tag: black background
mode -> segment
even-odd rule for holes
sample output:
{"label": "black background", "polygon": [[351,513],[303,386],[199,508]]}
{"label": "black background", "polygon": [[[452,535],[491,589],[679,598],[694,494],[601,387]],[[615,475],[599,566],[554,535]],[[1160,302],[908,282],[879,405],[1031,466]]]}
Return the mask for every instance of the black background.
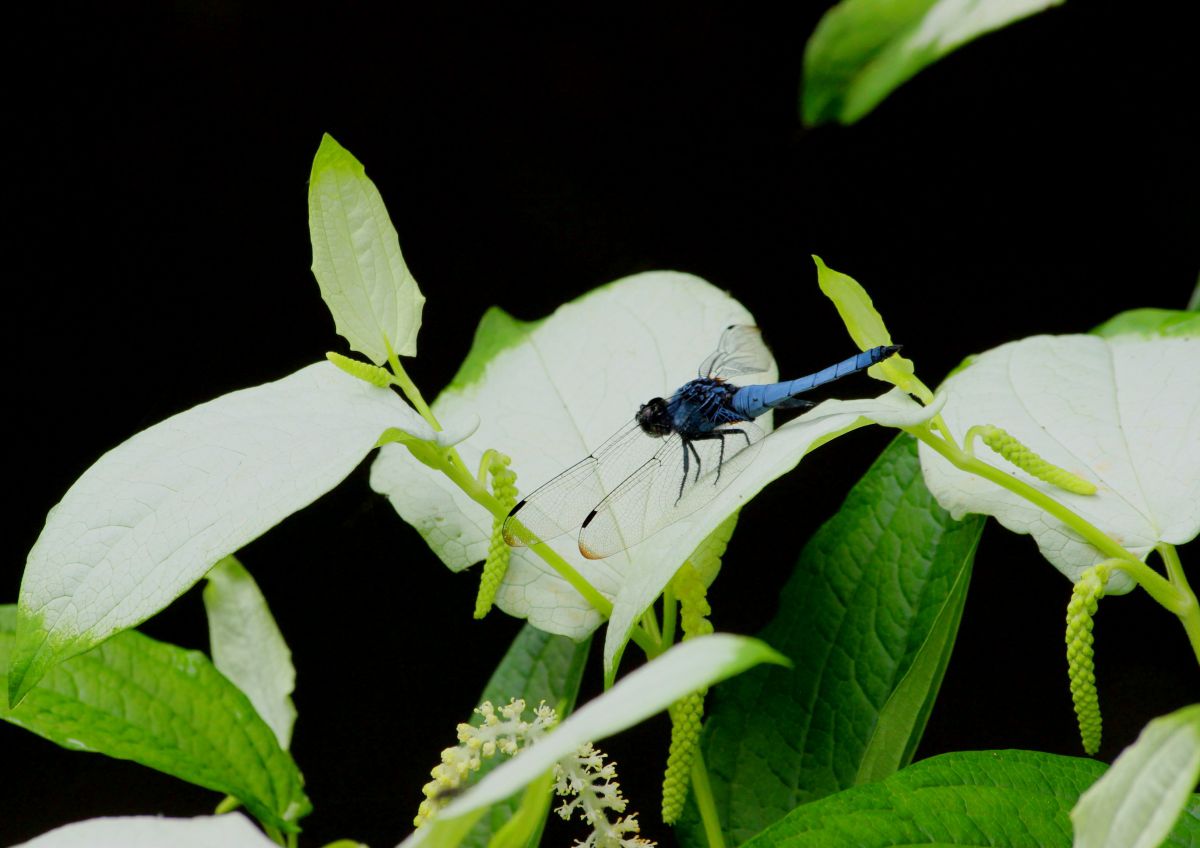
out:
{"label": "black background", "polygon": [[[917,76],[857,126],[802,130],[795,114],[803,47],[826,3],[755,13],[711,3],[661,5],[629,15],[446,14],[352,3],[318,9],[218,2],[161,4],[135,15],[60,12],[16,38],[6,197],[16,223],[5,317],[10,360],[9,512],[1,600],[15,602],[23,563],[50,507],[99,454],[145,426],[221,393],[284,376],[334,349],[344,351],[310,273],[305,181],[322,132],[328,131],[365,163],[387,202],[408,262],[428,298],[413,375],[431,398],[454,372],[487,305],[534,319],[599,284],[645,269],[691,271],[732,292],[757,315],[785,374],[809,371],[853,349],[815,282],[811,252],[862,281],[931,386],[966,354],[1033,333],[1082,332],[1125,308],[1185,305],[1198,269],[1194,45],[1173,4],[1070,3],[973,44]],[[304,846],[348,836],[386,847],[406,835],[422,783],[519,625],[499,614],[473,622],[474,575],[450,575],[366,483],[366,463],[344,484],[243,551],[295,653],[300,717],[293,747],[317,810],[305,823]],[[919,756],[961,749],[1015,747],[1079,754],[1061,641],[1069,583],[1037,556],[1034,544],[990,525],[983,540],[958,644]],[[712,597],[717,629],[753,634],[765,621],[798,550],[888,440],[883,430],[859,432],[815,454],[748,508]],[[104,814],[204,814],[216,796],[135,765],[67,751],[3,724],[0,751],[9,776],[0,797],[0,841],[7,845],[66,822]],[[1178,622],[1139,593],[1103,603],[1097,627],[1099,685],[1106,723],[1102,758],[1111,759],[1150,718],[1198,698],[1195,664]],[[647,835],[671,844],[656,815],[666,721],[661,718],[607,743]],[[194,590],[143,628],[154,636],[205,649],[203,610]],[[584,697],[598,691],[599,669],[590,668]]]}

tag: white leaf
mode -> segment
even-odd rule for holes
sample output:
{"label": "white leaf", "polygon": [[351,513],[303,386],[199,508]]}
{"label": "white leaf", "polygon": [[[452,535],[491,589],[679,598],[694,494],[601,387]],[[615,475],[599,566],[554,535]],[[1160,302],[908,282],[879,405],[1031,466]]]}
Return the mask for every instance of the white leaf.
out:
{"label": "white leaf", "polygon": [[414,356],[424,299],[401,254],[398,238],[382,199],[360,162],[326,133],[314,159],[309,186],[309,224],[313,255],[312,269],[339,334],[345,337],[352,347],[382,366],[387,360],[387,345],[398,355]]}
{"label": "white leaf", "polygon": [[433,439],[433,430],[392,391],[369,385],[322,361],[278,381],[232,393],[174,416],[136,435],[106,454],[87,470],[48,514],[46,525],[29,555],[20,591],[17,645],[10,682],[13,692],[27,691],[49,663],[80,652],[156,613],[197,581],[218,560],[240,548],[338,484],[374,446],[382,431],[395,426],[420,438]]}
{"label": "white leaf", "polygon": [[[1200,340],[1189,338],[1096,337],[1078,336],[1039,336],[1003,345],[976,357],[968,367],[949,378],[941,390],[949,397],[942,416],[959,439],[976,423],[1000,426],[1047,461],[1096,484],[1099,492],[1091,496],[1070,494],[1020,471],[979,443],[975,454],[1056,499],[1141,558],[1159,542],[1182,544],[1197,536],[1200,525]],[[957,518],[967,513],[991,514],[1011,531],[1032,534],[1045,558],[1074,581],[1085,568],[1108,558],[1083,538],[1027,500],[980,477],[962,472],[922,443],[920,453],[925,480],[940,504]],[[1130,590],[1133,582],[1117,571],[1107,587],[1111,594]]]}
{"label": "white leaf", "polygon": [[[581,459],[632,418],[640,404],[653,397],[666,396],[693,377],[728,325],[754,323],[742,305],[700,279],[678,273],[654,272],[623,279],[564,306],[543,322],[524,324],[491,312],[479,329],[476,346],[459,376],[434,404],[436,414],[456,419],[476,410],[483,420],[478,432],[458,447],[469,468],[474,468],[487,447],[510,454],[521,490],[527,493]],[[793,467],[813,442],[861,424],[860,416],[921,420],[932,414],[897,392],[876,401],[828,402],[764,440],[754,462],[709,505],[627,550],[601,560],[584,559],[572,534],[553,540],[549,544],[615,605],[604,650],[609,678],[634,623],[663,588],[682,562],[720,523],[771,480]],[[419,530],[450,569],[459,570],[485,558],[493,517],[401,447],[385,448],[372,469],[372,487],[388,495],[403,518]],[[517,549],[496,601],[501,608],[551,632],[583,639],[602,619],[556,572],[526,549]],[[774,363],[755,382],[777,379]],[[765,431],[771,427],[769,414],[756,420]]]}
{"label": "white leaf", "polygon": [[677,700],[695,691],[705,688],[763,662],[786,664],[787,660],[759,640],[725,634],[715,634],[692,639],[675,646],[659,657],[628,675],[606,692],[580,708],[538,742],[521,751],[511,760],[490,771],[483,779],[441,810],[430,824],[415,831],[402,845],[414,846],[429,842],[436,845],[447,845],[453,842],[438,838],[438,830],[455,831],[453,821],[502,800],[521,789],[585,743],[593,743],[634,725],[665,709]]}
{"label": "white leaf", "polygon": [[236,558],[229,556],[220,561],[208,572],[203,597],[208,622],[212,660],[217,669],[248,697],[258,714],[271,727],[283,749],[288,749],[296,713],[291,697],[295,683],[295,670],[291,660],[291,653],[256,582]]}
{"label": "white leaf", "polygon": [[12,848],[164,848],[215,848],[277,848],[276,844],[262,833],[241,813],[197,817],[189,819],[148,816],[99,818],[68,824]]}
{"label": "white leaf", "polygon": [[[475,413],[483,420],[477,432],[457,447],[468,468],[475,469],[485,449],[494,448],[511,456],[521,490],[527,493],[583,457],[631,419],[641,402],[668,394],[695,375],[702,360],[713,351],[725,326],[754,323],[751,315],[731,297],[696,277],[672,272],[653,272],[622,279],[559,308],[550,318],[525,325],[493,310],[484,320],[476,337],[491,345],[480,358],[474,350],[459,375],[432,406],[439,420],[462,420]],[[372,469],[371,486],[389,497],[400,515],[420,532],[447,566],[456,571],[485,559],[493,517],[438,473],[416,461],[404,447],[389,445],[382,450]],[[582,639],[603,620],[555,571],[526,549],[517,549],[495,602],[500,608],[547,631]],[[628,575],[665,554],[678,566],[690,551],[664,550],[652,537],[636,549],[595,561],[580,556],[575,537],[562,537],[549,544],[605,596],[614,599]]]}
{"label": "white leaf", "polygon": [[1071,814],[1075,830],[1074,848],[1155,848],[1167,838],[1200,778],[1200,705],[1192,705],[1149,722],[1132,746],[1125,749],[1105,774],[1081,796]]}

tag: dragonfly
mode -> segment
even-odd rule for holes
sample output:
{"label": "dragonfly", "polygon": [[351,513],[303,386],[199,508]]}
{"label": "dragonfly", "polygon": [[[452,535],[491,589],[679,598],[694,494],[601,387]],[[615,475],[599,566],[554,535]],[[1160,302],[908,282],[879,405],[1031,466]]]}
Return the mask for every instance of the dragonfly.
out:
{"label": "dragonfly", "polygon": [[769,410],[813,406],[798,395],[881,362],[900,350],[898,345],[877,346],[796,380],[739,386],[732,380],[768,370],[771,356],[756,326],[732,324],[725,329],[716,350],[700,364],[697,378],[683,384],[668,398],[656,397],[641,405],[635,417],[584,459],[566,469],[514,505],[501,527],[505,541],[514,548],[546,541],[577,531],[579,552],[588,559],[601,559],[627,549],[708,504],[751,463],[766,434],[752,421]]}

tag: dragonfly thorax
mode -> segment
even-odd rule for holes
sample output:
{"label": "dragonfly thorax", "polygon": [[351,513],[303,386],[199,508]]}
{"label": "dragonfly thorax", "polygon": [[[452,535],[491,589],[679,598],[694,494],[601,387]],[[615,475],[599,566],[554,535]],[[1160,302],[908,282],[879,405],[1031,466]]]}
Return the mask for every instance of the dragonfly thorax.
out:
{"label": "dragonfly thorax", "polygon": [[643,432],[653,437],[661,438],[670,435],[673,430],[672,421],[667,402],[664,398],[657,397],[640,406],[636,419]]}

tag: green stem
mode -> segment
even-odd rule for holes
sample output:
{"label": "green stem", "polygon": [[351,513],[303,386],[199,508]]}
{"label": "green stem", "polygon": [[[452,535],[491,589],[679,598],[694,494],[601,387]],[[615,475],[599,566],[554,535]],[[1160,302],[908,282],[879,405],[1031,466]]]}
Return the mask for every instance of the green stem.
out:
{"label": "green stem", "polygon": [[1175,612],[1182,622],[1198,662],[1200,662],[1200,605],[1186,578],[1178,553],[1174,545],[1161,543],[1156,547],[1165,564],[1169,579],[1176,590],[1178,599]]}
{"label": "green stem", "polygon": [[669,647],[674,644],[678,609],[678,605],[672,585],[668,583],[664,589],[663,597],[662,645]]}
{"label": "green stem", "polygon": [[649,656],[648,659],[652,659],[666,650],[666,645],[659,630],[657,619],[653,605],[652,605],[643,612],[640,623],[641,629],[649,635],[655,642],[655,653]]}
{"label": "green stem", "polygon": [[919,439],[943,456],[958,468],[986,479],[1013,492],[1040,507],[1070,528],[1108,557],[1131,563],[1142,564],[1137,558],[1096,527],[1053,498],[1013,476],[967,453],[945,439],[933,435],[928,426],[902,428]]}
{"label": "green stem", "polygon": [[[385,344],[388,356],[388,363],[393,373],[392,382],[397,385],[419,413],[435,431],[441,432],[442,428],[431,409],[424,400],[420,390],[407,374],[390,344],[385,337]],[[451,447],[444,451],[450,462],[464,470],[466,466],[455,448]]]}
{"label": "green stem", "polygon": [[1181,599],[1179,590],[1147,564],[1137,559],[1116,558],[1106,561],[1106,565],[1120,570],[1129,576],[1156,601],[1173,613],[1179,614]]}
{"label": "green stem", "polygon": [[[487,487],[472,475],[455,448],[436,450],[431,447],[419,459],[426,464],[441,470],[472,499],[501,520],[510,512],[488,491]],[[612,604],[572,566],[551,548],[542,542],[530,546],[531,550],[540,557],[584,597],[586,601],[606,619],[612,616]],[[425,402],[419,390],[407,375],[395,353],[385,339],[388,353],[388,361],[397,384],[424,419],[438,432],[442,429],[432,411]],[[656,640],[638,627],[629,637],[647,653],[657,650]],[[418,445],[427,443],[410,443],[408,447],[420,449]]]}
{"label": "green stem", "polygon": [[[600,593],[572,566],[544,542],[530,545],[530,549],[545,561],[577,591],[599,612],[607,619],[612,613],[612,603]],[[443,459],[441,470],[473,500],[478,503],[499,519],[505,518],[510,510],[502,504],[471,474],[463,467]]]}
{"label": "green stem", "polygon": [[709,848],[726,848],[719,817],[702,754],[698,749],[694,756],[691,772],[692,791],[698,808]]}
{"label": "green stem", "polygon": [[279,845],[284,846],[285,842],[281,831],[273,826],[262,823],[262,826],[266,835],[273,841]]}
{"label": "green stem", "polygon": [[392,349],[390,343],[385,339],[389,365],[393,374],[393,381],[401,390],[421,416],[437,431],[443,430],[432,411],[426,403],[418,388],[405,371],[396,354]]}

